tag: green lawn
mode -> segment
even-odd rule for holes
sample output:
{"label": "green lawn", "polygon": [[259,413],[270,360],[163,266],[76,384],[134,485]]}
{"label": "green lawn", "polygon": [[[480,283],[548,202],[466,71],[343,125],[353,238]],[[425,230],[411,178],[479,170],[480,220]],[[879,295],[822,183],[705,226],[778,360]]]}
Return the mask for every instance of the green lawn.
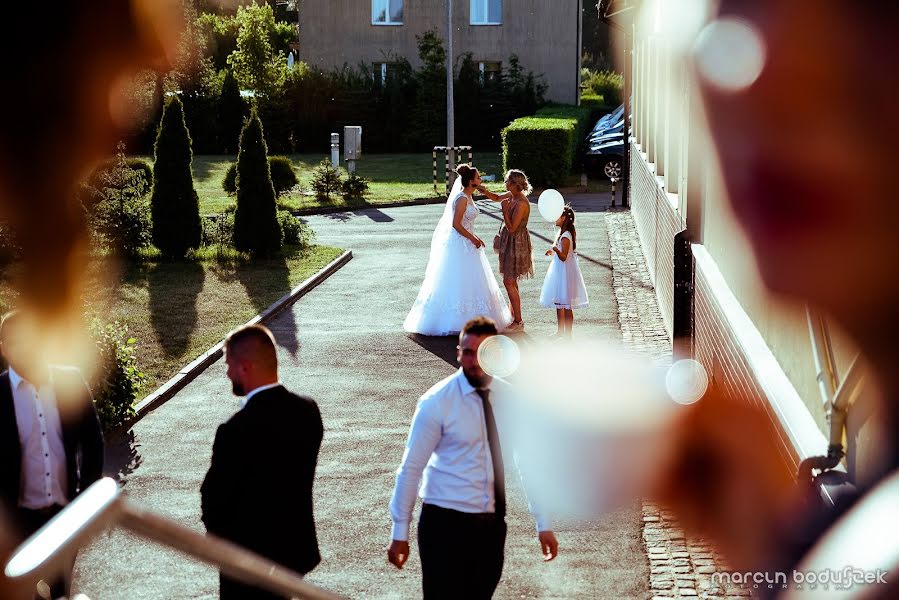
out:
{"label": "green lawn", "polygon": [[[96,274],[87,293],[93,300],[94,309],[108,320],[117,320],[128,325],[130,335],[137,339],[137,357],[139,368],[149,376],[141,396],[148,395],[184,366],[221,339],[233,328],[247,321],[340,255],[342,249],[315,245],[304,254],[297,249],[286,248],[283,257],[225,264],[195,261],[127,263],[119,268],[99,261],[92,267]],[[297,338],[286,335],[280,340],[288,351],[297,352]]]}
{"label": "green lawn", "polygon": [[[432,158],[429,153],[415,154],[388,154],[366,155],[357,163],[357,173],[371,181],[370,191],[365,200],[348,204],[341,198],[335,198],[325,206],[354,208],[442,195],[444,170],[442,158],[438,154],[438,194],[434,194]],[[198,155],[193,158],[194,184],[200,198],[200,209],[202,214],[218,213],[233,205],[235,200],[222,190],[221,183],[228,168],[237,157],[224,155]],[[296,210],[323,206],[311,193],[310,184],[312,169],[327,156],[311,154],[288,154],[296,169],[302,193],[293,193],[282,198],[282,204]],[[501,181],[502,156],[499,152],[486,153],[474,153],[473,162],[483,173],[496,175]]]}

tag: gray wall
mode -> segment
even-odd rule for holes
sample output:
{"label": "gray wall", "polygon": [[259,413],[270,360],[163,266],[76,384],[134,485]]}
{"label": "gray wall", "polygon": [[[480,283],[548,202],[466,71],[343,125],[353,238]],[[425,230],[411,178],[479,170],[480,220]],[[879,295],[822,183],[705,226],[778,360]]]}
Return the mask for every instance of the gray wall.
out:
{"label": "gray wall", "polygon": [[[466,52],[472,52],[474,61],[502,62],[504,71],[508,66],[508,56],[517,54],[524,69],[543,75],[548,86],[547,100],[576,105],[578,96],[579,44],[578,40],[579,0],[502,0],[502,26],[473,26],[469,24],[470,14],[470,0],[454,0],[454,58]],[[443,39],[446,29],[446,0],[405,0],[403,26],[371,25],[371,0],[301,0],[300,17],[300,59],[309,64],[328,69],[346,63],[354,68],[360,62],[384,62],[389,55],[406,57],[414,67],[419,65],[415,37],[434,26]]]}

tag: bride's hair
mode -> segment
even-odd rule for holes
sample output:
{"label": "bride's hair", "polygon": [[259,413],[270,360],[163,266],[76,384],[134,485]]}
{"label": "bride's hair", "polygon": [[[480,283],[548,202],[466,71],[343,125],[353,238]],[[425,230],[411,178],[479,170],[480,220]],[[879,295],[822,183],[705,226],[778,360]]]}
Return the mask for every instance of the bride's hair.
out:
{"label": "bride's hair", "polygon": [[463,188],[468,186],[478,172],[473,166],[467,163],[463,163],[456,167],[455,171],[461,178]]}
{"label": "bride's hair", "polygon": [[505,180],[510,182],[517,186],[521,192],[528,196],[533,190],[525,173],[518,169],[510,169],[505,176]]}

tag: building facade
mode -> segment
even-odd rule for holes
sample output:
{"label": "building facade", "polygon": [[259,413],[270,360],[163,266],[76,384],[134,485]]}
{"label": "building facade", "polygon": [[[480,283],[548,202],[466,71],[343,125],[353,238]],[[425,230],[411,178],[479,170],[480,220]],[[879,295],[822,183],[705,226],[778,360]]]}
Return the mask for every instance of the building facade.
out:
{"label": "building facade", "polygon": [[[675,354],[693,357],[704,365],[713,384],[730,396],[751,402],[766,412],[779,438],[780,455],[794,474],[805,458],[827,455],[829,442],[828,399],[846,378],[858,352],[834,327],[808,307],[772,298],[764,289],[756,273],[751,251],[731,213],[708,140],[699,99],[690,80],[678,32],[669,25],[678,21],[665,13],[665,3],[648,0],[637,4],[622,40],[629,49],[633,138],[630,145],[629,199],[666,327],[675,341]],[[849,481],[865,481],[883,447],[875,420],[871,418],[872,393],[862,388],[848,414],[844,444],[846,456],[836,470],[845,472]],[[822,485],[822,496],[831,492]]]}
{"label": "building facade", "polygon": [[[499,70],[507,68],[510,55],[517,54],[522,68],[542,77],[548,87],[546,100],[576,105],[579,97],[582,0],[453,0],[453,59],[455,65],[460,55],[470,52],[486,80]],[[362,63],[373,66],[375,76],[386,75],[391,63],[401,57],[405,58],[415,67],[419,66],[416,36],[434,28],[443,40],[446,49],[447,15],[447,0],[300,0],[299,59],[312,66],[324,69],[339,68],[345,64],[353,68]]]}

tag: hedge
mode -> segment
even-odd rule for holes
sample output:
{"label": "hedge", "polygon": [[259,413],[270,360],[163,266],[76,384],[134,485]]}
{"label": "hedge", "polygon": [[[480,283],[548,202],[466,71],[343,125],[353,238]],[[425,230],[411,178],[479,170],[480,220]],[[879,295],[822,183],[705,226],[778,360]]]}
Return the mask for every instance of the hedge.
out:
{"label": "hedge", "polygon": [[586,108],[560,105],[552,105],[539,110],[534,116],[516,119],[502,131],[503,171],[513,168],[524,170],[532,184],[538,187],[547,187],[560,184],[571,171],[576,162],[578,148],[586,134],[589,123],[590,110]]}

